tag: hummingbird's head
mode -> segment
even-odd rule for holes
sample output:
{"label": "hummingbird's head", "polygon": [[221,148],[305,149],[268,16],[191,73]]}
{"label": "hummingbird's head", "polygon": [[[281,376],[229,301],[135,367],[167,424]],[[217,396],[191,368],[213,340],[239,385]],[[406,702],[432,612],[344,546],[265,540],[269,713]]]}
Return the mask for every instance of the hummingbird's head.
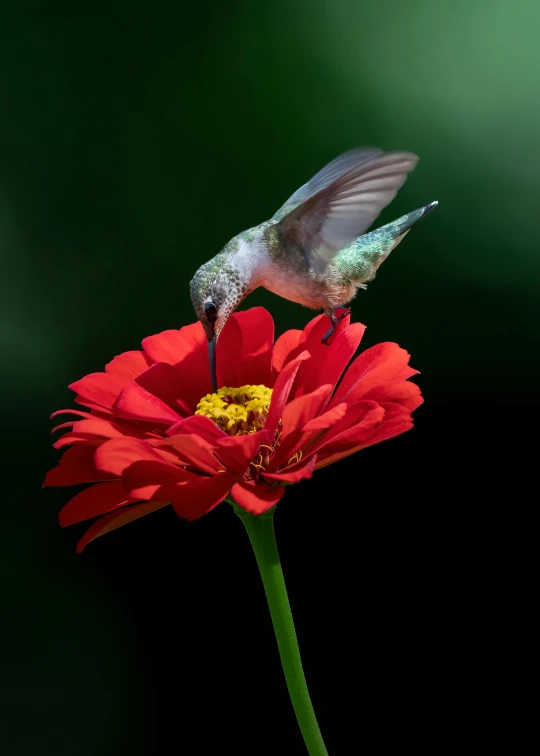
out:
{"label": "hummingbird's head", "polygon": [[202,325],[209,341],[213,338],[217,339],[229,316],[247,294],[248,286],[244,280],[239,269],[221,252],[199,268],[190,283],[190,292],[192,301],[196,314]]}
{"label": "hummingbird's head", "polygon": [[217,385],[215,365],[215,357],[216,343],[219,335],[230,315],[246,295],[248,290],[248,286],[235,265],[231,263],[230,258],[222,252],[199,268],[190,283],[191,298],[196,314],[202,325],[208,341],[210,367],[213,386],[213,390],[217,392]]}

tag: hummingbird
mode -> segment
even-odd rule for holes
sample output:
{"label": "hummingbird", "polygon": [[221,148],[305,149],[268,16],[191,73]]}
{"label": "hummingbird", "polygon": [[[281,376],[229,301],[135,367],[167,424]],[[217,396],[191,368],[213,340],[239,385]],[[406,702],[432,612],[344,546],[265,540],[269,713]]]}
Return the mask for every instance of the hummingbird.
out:
{"label": "hummingbird", "polygon": [[378,229],[365,233],[384,208],[392,201],[419,159],[416,154],[403,151],[387,152],[375,147],[354,148],[333,160],[296,191],[270,219],[237,235],[215,256],[199,268],[189,284],[193,306],[207,337],[210,369],[213,391],[217,391],[216,348],[218,337],[229,316],[252,291],[261,286],[284,298],[316,310],[323,309],[331,325],[321,341],[327,345],[338,322],[349,310],[337,315],[336,311],[342,308],[354,298],[358,290],[371,281],[380,265],[414,225],[437,205],[436,201],[409,213]]}

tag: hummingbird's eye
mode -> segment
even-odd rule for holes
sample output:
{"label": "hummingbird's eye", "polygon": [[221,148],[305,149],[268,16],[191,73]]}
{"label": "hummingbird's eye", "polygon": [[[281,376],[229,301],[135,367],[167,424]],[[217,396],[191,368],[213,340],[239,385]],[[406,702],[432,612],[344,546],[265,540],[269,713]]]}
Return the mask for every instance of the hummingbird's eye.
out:
{"label": "hummingbird's eye", "polygon": [[214,323],[217,318],[217,308],[213,302],[207,302],[205,305],[205,315],[209,323]]}

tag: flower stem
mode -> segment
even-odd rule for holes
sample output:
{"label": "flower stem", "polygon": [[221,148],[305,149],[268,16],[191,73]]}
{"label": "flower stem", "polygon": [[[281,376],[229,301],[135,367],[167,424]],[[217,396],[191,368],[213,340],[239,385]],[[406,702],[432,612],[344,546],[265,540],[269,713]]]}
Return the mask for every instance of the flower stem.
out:
{"label": "flower stem", "polygon": [[273,518],[274,509],[262,515],[254,516],[235,505],[234,509],[246,528],[257,562],[263,583],[276,637],[284,673],[291,700],[308,752],[312,756],[328,756],[317,722],[309,694],[303,669],[294,624],[275,538]]}

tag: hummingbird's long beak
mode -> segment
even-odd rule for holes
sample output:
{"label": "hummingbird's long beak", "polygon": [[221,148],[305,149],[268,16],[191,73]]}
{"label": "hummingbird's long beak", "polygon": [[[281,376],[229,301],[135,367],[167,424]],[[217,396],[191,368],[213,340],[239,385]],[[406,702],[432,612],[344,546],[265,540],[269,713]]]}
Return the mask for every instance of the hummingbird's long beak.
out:
{"label": "hummingbird's long beak", "polygon": [[216,337],[215,335],[210,339],[208,341],[208,351],[210,371],[212,386],[212,390],[215,394],[218,390],[217,383],[216,358]]}

